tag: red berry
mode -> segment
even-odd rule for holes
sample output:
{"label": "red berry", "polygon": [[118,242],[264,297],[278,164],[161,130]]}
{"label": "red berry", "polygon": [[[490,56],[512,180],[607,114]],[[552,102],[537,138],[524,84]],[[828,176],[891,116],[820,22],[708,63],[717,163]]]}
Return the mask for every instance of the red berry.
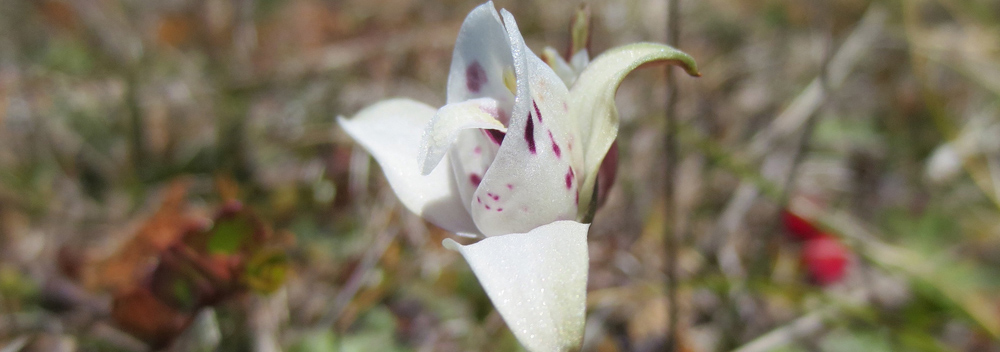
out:
{"label": "red berry", "polygon": [[848,250],[835,238],[826,234],[821,234],[816,238],[808,240],[804,243],[802,251],[802,260],[808,270],[811,279],[816,283],[822,286],[832,284],[841,280],[845,274],[848,261]]}
{"label": "red berry", "polygon": [[804,241],[818,238],[822,236],[820,230],[807,220],[785,209],[782,213],[782,218],[786,229],[793,238]]}

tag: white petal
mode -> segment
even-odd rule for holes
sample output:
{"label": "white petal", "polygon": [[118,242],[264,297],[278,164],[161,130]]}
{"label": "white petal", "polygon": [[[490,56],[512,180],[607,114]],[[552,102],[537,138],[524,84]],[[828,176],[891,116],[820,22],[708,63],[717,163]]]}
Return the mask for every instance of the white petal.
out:
{"label": "white petal", "polygon": [[460,252],[468,262],[487,294],[518,340],[530,351],[563,351],[577,346],[582,339],[584,323],[586,287],[589,261],[586,236],[590,225],[569,221],[558,221],[532,230],[524,234],[512,234],[487,238],[472,245],[462,246],[449,239],[444,240],[444,246]]}
{"label": "white petal", "polygon": [[451,168],[463,206],[468,213],[471,209],[471,200],[483,177],[495,158],[506,129],[498,119],[499,111],[496,101],[490,98],[479,98],[457,103],[449,104],[439,110],[425,132],[419,157],[422,163],[421,168],[424,173],[430,172],[446,152],[451,162]]}
{"label": "white petal", "polygon": [[418,167],[417,156],[423,128],[435,114],[435,109],[425,104],[405,99],[393,99],[377,103],[359,112],[352,119],[338,118],[338,122],[344,130],[372,155],[382,168],[390,185],[403,204],[411,211],[431,222],[451,232],[479,233],[461,200],[451,170],[448,158],[442,159],[441,166],[426,176],[421,174]]}
{"label": "white petal", "polygon": [[589,54],[588,50],[584,49],[579,51],[572,56],[570,60],[570,64],[575,72],[582,72],[590,62]]}
{"label": "white petal", "polygon": [[491,166],[486,172],[471,204],[472,217],[483,234],[490,236],[523,232],[557,220],[571,220],[577,217],[577,194],[580,176],[577,171],[583,166],[583,155],[579,148],[574,148],[575,122],[567,114],[568,90],[555,73],[540,59],[525,47],[513,17],[504,10],[503,17],[511,40],[517,78],[517,95],[507,134]]}
{"label": "white petal", "polygon": [[[447,100],[449,104],[480,97],[489,97],[497,100],[501,109],[508,109],[513,103],[513,95],[504,83],[505,72],[512,73],[513,65],[507,34],[491,0],[473,9],[463,22],[456,40],[447,86]],[[503,112],[501,116],[510,116]]]}
{"label": "white petal", "polygon": [[458,138],[459,132],[468,129],[491,129],[506,132],[506,127],[498,120],[497,101],[490,98],[479,98],[456,103],[448,104],[439,109],[426,128],[421,142],[420,151],[418,159],[421,171],[425,175],[430,173],[440,161]]}
{"label": "white petal", "polygon": [[494,160],[504,134],[496,130],[474,129],[468,129],[459,132],[458,137],[448,154],[452,169],[463,204],[467,212],[471,213],[473,197],[487,171]]}
{"label": "white petal", "polygon": [[563,57],[554,49],[550,47],[543,48],[542,58],[567,86],[571,86],[576,79],[577,73]]}
{"label": "white petal", "polygon": [[579,121],[583,146],[585,150],[585,178],[581,187],[580,200],[581,204],[589,204],[598,169],[604,157],[618,133],[618,114],[614,102],[615,93],[619,85],[626,75],[643,64],[657,62],[681,65],[691,75],[698,76],[695,62],[690,56],[667,45],[648,43],[637,43],[611,49],[594,59],[581,73],[570,90],[570,115],[576,117]]}

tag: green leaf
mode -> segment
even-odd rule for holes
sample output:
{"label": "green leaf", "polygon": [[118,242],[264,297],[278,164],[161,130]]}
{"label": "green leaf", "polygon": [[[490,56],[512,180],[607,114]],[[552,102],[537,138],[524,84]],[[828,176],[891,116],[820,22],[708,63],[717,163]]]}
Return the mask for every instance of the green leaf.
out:
{"label": "green leaf", "polygon": [[893,351],[890,343],[886,335],[877,332],[869,331],[852,331],[838,330],[831,333],[824,337],[820,344],[820,350],[824,352],[851,352],[858,351],[879,352],[883,351],[888,352]]}
{"label": "green leaf", "polygon": [[289,264],[287,256],[283,251],[266,249],[256,252],[248,263],[246,268],[244,280],[251,289],[260,293],[269,293],[273,292],[282,286],[286,279],[289,268]]}
{"label": "green leaf", "polygon": [[81,41],[69,39],[54,39],[48,44],[48,49],[44,54],[44,64],[51,69],[73,75],[81,75],[89,73],[94,69],[95,61],[87,44]]}
{"label": "green leaf", "polygon": [[341,351],[348,352],[384,351],[386,352],[403,351],[407,350],[397,344],[395,336],[397,327],[396,318],[390,310],[384,306],[376,306],[367,312],[359,323],[357,333],[353,333],[342,337]]}
{"label": "green leaf", "polygon": [[337,340],[335,334],[329,330],[319,330],[306,333],[304,337],[289,348],[289,352],[333,352],[338,351],[337,346]]}
{"label": "green leaf", "polygon": [[210,232],[207,246],[210,253],[215,254],[233,254],[244,244],[246,240],[252,237],[254,227],[246,216],[238,216],[231,218],[218,220]]}

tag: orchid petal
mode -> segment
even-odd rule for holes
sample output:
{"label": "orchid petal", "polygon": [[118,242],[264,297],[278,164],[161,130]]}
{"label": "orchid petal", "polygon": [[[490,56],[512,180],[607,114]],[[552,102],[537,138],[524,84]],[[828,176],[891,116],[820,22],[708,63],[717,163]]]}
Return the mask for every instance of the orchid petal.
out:
{"label": "orchid petal", "polygon": [[438,111],[427,126],[422,139],[418,158],[419,166],[423,175],[429,174],[446,154],[458,137],[460,132],[467,129],[488,129],[506,132],[506,128],[498,119],[497,101],[490,98],[479,98],[446,105]]}
{"label": "orchid petal", "polygon": [[479,233],[462,202],[450,169],[450,161],[446,157],[441,162],[442,166],[427,175],[421,175],[417,163],[417,153],[423,128],[435,114],[434,108],[422,103],[406,99],[393,99],[377,103],[359,112],[351,119],[338,118],[338,122],[344,130],[372,155],[382,168],[390,185],[403,204],[410,210],[438,226],[453,232]]}
{"label": "orchid petal", "polygon": [[589,51],[587,50],[580,50],[573,55],[570,59],[569,64],[575,72],[582,72],[590,62]]}
{"label": "orchid petal", "polygon": [[618,113],[614,103],[615,94],[619,85],[626,75],[642,65],[649,63],[658,63],[676,64],[682,67],[692,76],[699,76],[694,60],[686,54],[667,45],[648,43],[637,43],[611,49],[594,59],[581,73],[570,90],[569,104],[570,115],[578,118],[583,146],[585,150],[585,169],[582,170],[585,177],[580,189],[580,204],[589,204],[592,196],[598,168],[618,133]]}
{"label": "orchid petal", "polygon": [[577,346],[582,339],[584,324],[586,287],[589,261],[587,246],[587,232],[590,225],[569,221],[559,221],[533,229],[527,233],[490,237],[468,246],[462,246],[448,238],[444,242],[445,247],[460,252],[467,261],[496,308],[520,342],[530,351],[563,351]]}
{"label": "orchid petal", "polygon": [[448,153],[454,178],[457,182],[459,193],[467,213],[471,214],[472,208],[472,201],[474,194],[480,185],[484,176],[492,164],[504,135],[497,130],[473,129],[468,129],[459,132],[458,137]]}
{"label": "orchid petal", "polygon": [[562,80],[566,86],[571,86],[575,80],[577,73],[571,65],[553,48],[547,47],[543,49],[542,58],[550,67]]}
{"label": "orchid petal", "polygon": [[[504,75],[512,73],[513,65],[507,33],[491,0],[473,9],[463,22],[456,40],[447,86],[447,100],[449,104],[482,97],[489,97],[498,101],[500,107],[505,108],[513,104],[514,96],[504,83]],[[502,112],[500,116],[510,116]],[[504,124],[508,121],[501,120]]]}
{"label": "orchid petal", "polygon": [[491,236],[524,232],[541,225],[558,220],[568,220],[577,218],[578,171],[583,165],[583,153],[573,148],[576,128],[574,122],[567,113],[568,90],[556,74],[540,59],[525,46],[513,17],[503,10],[504,22],[509,33],[515,65],[517,94],[507,134],[476,192],[471,204],[472,217],[484,235]]}

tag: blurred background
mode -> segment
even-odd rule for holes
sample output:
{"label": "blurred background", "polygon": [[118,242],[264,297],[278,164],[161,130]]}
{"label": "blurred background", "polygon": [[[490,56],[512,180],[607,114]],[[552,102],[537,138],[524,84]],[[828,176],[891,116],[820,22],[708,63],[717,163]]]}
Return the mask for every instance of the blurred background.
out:
{"label": "blurred background", "polygon": [[[388,96],[406,96],[437,106],[443,104],[452,46],[462,20],[478,1],[352,0],[5,0],[0,13],[0,351],[515,351],[521,348],[492,306],[462,257],[440,246],[451,235],[409,213],[397,201],[377,166],[334,122]],[[617,182],[591,228],[585,351],[662,351],[672,330],[680,351],[1000,351],[1000,2],[985,0],[824,1],[766,0],[681,1],[680,48],[696,58],[703,77],[678,76],[676,173],[666,175],[663,143],[667,89],[664,67],[645,68],[624,81],[616,97],[622,121]],[[667,4],[664,0],[589,1],[593,16],[591,58],[618,44],[666,40]],[[538,53],[548,44],[563,53],[570,43],[569,24],[579,1],[496,1],[514,14],[530,48]],[[663,186],[674,181],[677,221],[667,221]],[[676,257],[665,255],[667,233],[680,244]],[[671,259],[678,269],[678,284],[668,285],[666,271]],[[667,297],[670,290],[679,297],[673,307]]]}

